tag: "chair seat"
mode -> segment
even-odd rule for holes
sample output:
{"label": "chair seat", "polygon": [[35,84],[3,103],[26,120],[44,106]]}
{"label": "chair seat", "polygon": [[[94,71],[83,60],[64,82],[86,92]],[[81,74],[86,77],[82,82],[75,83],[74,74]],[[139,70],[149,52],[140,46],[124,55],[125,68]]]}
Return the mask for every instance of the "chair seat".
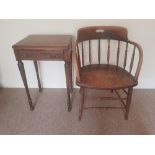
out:
{"label": "chair seat", "polygon": [[81,80],[76,82],[78,86],[87,87],[87,88],[104,89],[120,89],[127,88],[132,86],[136,86],[137,84],[137,82],[133,76],[128,72],[120,67],[119,67],[112,65],[98,64],[94,64],[92,65],[88,65],[81,68],[80,74]]}

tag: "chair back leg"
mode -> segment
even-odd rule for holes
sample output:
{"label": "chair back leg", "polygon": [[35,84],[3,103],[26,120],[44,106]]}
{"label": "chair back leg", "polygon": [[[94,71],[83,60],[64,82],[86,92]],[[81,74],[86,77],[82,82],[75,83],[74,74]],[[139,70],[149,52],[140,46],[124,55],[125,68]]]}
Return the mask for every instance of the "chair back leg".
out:
{"label": "chair back leg", "polygon": [[132,96],[133,87],[130,87],[128,90],[127,98],[126,107],[125,119],[128,120],[128,116],[131,102]]}
{"label": "chair back leg", "polygon": [[79,122],[81,120],[84,107],[84,102],[85,90],[82,86],[80,89],[80,96],[81,100],[79,108]]}

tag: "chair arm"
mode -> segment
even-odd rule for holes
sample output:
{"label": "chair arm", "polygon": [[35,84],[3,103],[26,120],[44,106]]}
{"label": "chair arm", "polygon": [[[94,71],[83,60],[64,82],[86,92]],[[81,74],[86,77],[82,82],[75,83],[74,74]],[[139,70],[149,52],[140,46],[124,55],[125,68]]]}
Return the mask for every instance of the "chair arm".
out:
{"label": "chair arm", "polygon": [[139,74],[142,66],[143,58],[143,50],[141,46],[137,43],[132,41],[127,41],[130,43],[134,45],[138,48],[139,53],[139,57],[138,64],[135,74],[135,79],[138,80]]}

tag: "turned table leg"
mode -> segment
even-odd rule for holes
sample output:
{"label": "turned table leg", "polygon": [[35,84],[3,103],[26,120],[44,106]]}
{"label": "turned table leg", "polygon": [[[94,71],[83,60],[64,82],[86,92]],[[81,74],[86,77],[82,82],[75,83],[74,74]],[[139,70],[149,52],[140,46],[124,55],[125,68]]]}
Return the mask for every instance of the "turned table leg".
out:
{"label": "turned table leg", "polygon": [[27,81],[25,72],[24,65],[22,61],[18,61],[18,67],[23,81],[26,91],[26,93],[27,95],[30,108],[31,112],[32,111],[34,110],[34,106],[33,106],[31,97],[29,91]]}
{"label": "turned table leg", "polygon": [[71,56],[70,67],[70,71],[69,69],[70,73],[69,81],[70,83],[70,91],[73,92],[73,79],[72,66],[72,53],[71,51]]}
{"label": "turned table leg", "polygon": [[38,82],[39,92],[43,91],[42,90],[40,79],[39,74],[37,61],[34,61],[34,64],[36,72]]}
{"label": "turned table leg", "polygon": [[70,112],[72,108],[70,96],[72,85],[71,75],[71,71],[70,62],[66,61],[65,61],[65,68],[66,78],[67,92],[67,97],[68,111]]}

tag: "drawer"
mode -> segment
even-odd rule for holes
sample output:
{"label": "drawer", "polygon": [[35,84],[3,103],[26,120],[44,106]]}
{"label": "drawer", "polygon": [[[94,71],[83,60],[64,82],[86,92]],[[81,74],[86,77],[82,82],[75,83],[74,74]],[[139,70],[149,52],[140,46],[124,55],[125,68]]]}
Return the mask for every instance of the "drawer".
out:
{"label": "drawer", "polygon": [[16,52],[16,57],[17,55],[18,59],[25,60],[62,60],[64,59],[63,52],[64,51],[20,51]]}

